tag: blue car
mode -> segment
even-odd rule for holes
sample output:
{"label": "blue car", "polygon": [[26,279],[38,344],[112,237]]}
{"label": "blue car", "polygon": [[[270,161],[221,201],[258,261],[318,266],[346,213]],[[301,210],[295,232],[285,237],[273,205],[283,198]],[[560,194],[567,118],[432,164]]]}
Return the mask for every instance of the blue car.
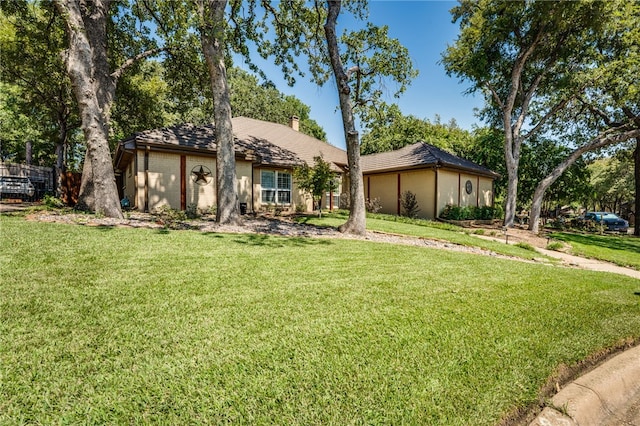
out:
{"label": "blue car", "polygon": [[585,221],[592,221],[598,224],[603,224],[608,231],[612,231],[627,232],[629,227],[629,222],[617,216],[616,214],[607,212],[586,212],[584,218]]}

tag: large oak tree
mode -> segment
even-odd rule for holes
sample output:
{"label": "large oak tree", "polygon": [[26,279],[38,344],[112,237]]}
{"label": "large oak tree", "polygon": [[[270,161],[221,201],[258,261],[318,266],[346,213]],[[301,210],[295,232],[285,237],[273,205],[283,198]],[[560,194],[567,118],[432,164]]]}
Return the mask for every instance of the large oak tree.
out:
{"label": "large oak tree", "polygon": [[[78,104],[87,151],[84,164],[82,181],[79,197],[79,205],[90,210],[108,217],[121,218],[122,214],[108,142],[110,114],[115,97],[115,92],[118,81],[124,72],[138,61],[158,53],[158,49],[133,49],[132,55],[119,63],[117,67],[112,66],[113,55],[108,48],[108,31],[113,29],[112,15],[120,15],[119,22],[126,22],[126,11],[118,10],[118,4],[127,7],[126,3],[114,3],[110,0],[56,0],[55,5],[63,20],[68,43],[64,58],[67,72],[71,81],[75,97]],[[147,44],[153,44],[147,39]]]}
{"label": "large oak tree", "polygon": [[454,45],[448,48],[442,59],[447,72],[471,83],[470,92],[481,92],[485,97],[487,106],[483,114],[493,123],[501,123],[505,135],[504,150],[508,181],[505,215],[505,226],[513,226],[516,210],[519,165],[523,143],[537,133],[543,132],[548,122],[567,106],[583,89],[573,77],[579,71],[589,66],[588,58],[593,34],[599,31],[606,2],[562,1],[511,1],[507,2],[462,0],[452,11],[454,20],[460,22],[461,32]]}

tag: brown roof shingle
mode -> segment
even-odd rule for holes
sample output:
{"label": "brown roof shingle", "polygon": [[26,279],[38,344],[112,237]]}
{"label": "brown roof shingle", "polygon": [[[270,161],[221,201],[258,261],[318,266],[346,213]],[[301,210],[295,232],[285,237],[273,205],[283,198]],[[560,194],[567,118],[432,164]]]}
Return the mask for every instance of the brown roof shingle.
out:
{"label": "brown roof shingle", "polygon": [[325,161],[331,163],[335,171],[342,171],[347,164],[347,155],[345,151],[330,144],[317,139],[295,130],[285,125],[258,120],[246,117],[236,117],[232,119],[234,133],[239,140],[249,140],[252,138],[258,138],[263,139],[286,150],[293,152],[302,160],[310,165],[314,165],[314,157],[321,155]]}
{"label": "brown roof shingle", "polygon": [[[144,131],[136,134],[121,143],[126,149],[132,149],[134,143],[138,145],[153,145],[166,148],[185,149],[210,153],[215,153],[216,149],[215,134],[215,129],[213,125],[206,125],[198,126],[189,123],[165,128]],[[289,167],[302,164],[301,159],[293,152],[274,144],[263,138],[255,136],[247,136],[243,138],[234,138],[236,155],[256,155],[259,162],[264,164]]]}
{"label": "brown roof shingle", "polygon": [[422,142],[418,142],[393,151],[361,156],[361,166],[364,173],[370,173],[395,170],[426,167],[445,166],[495,178],[499,175],[487,168],[470,161],[454,155],[432,145]]}

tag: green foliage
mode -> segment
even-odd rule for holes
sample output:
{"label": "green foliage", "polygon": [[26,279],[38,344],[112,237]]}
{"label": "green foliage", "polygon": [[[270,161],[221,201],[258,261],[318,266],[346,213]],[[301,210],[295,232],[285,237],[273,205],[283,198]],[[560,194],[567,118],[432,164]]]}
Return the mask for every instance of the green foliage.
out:
{"label": "green foliage", "polygon": [[288,125],[290,117],[295,116],[299,117],[300,131],[315,138],[326,141],[326,133],[316,121],[310,118],[311,109],[294,96],[283,94],[272,85],[267,83],[259,84],[258,78],[238,68],[231,68],[228,73],[231,101],[233,116],[244,116],[265,121]]}
{"label": "green foliage", "polygon": [[420,210],[417,200],[416,195],[410,191],[406,191],[401,194],[401,205],[403,216],[411,218],[415,218]]}
{"label": "green foliage", "polygon": [[366,212],[371,213],[377,213],[382,209],[382,205],[379,198],[375,198],[371,199],[366,199],[365,202],[365,206]]}
{"label": "green foliage", "polygon": [[460,128],[454,120],[448,123],[441,123],[438,116],[433,123],[426,119],[421,119],[411,115],[407,116],[403,115],[397,105],[383,104],[361,110],[360,116],[366,130],[362,137],[361,151],[362,155],[396,150],[419,141],[423,141],[448,151],[455,153],[472,150],[464,149],[473,142],[473,136],[469,132]]}
{"label": "green foliage", "polygon": [[586,205],[593,206],[594,210],[600,210],[618,212],[623,203],[631,203],[634,201],[635,189],[633,149],[620,151],[617,155],[594,160],[589,164],[588,169],[591,173],[591,190],[584,198]]}
{"label": "green foliage", "polygon": [[526,250],[535,252],[537,250],[531,244],[524,242],[519,242],[515,244],[515,246],[523,249]]}
{"label": "green foliage", "polygon": [[45,206],[52,209],[60,209],[65,207],[65,206],[64,202],[60,199],[54,196],[49,194],[45,194],[43,197],[42,201]]}
{"label": "green foliage", "polygon": [[293,173],[293,178],[298,188],[311,194],[313,200],[318,206],[320,213],[322,210],[322,205],[320,201],[322,197],[325,193],[334,189],[337,187],[335,173],[332,171],[330,163],[326,162],[322,156],[314,156],[314,166],[312,167],[305,163],[298,167],[294,168]]}
{"label": "green foliage", "polygon": [[184,212],[187,219],[191,219],[191,220],[200,218],[202,215],[196,203],[191,203],[186,206],[186,208]]}
{"label": "green foliage", "polygon": [[76,103],[71,94],[71,86],[60,53],[65,46],[65,38],[59,17],[53,10],[53,2],[30,2],[16,0],[0,3],[0,62],[3,68],[0,77],[0,131],[3,140],[0,154],[3,159],[9,158],[15,162],[24,162],[26,141],[32,142],[34,164],[53,166],[56,162],[56,145],[67,145],[67,152],[74,152],[79,141],[76,134],[79,127],[79,120],[76,110]]}
{"label": "green foliage", "polygon": [[[547,176],[559,164],[569,155],[572,150],[556,141],[550,139],[534,137],[528,143],[523,145],[520,163],[518,190],[518,206],[529,206],[535,190],[539,182]],[[590,184],[590,173],[584,160],[579,158],[575,163],[564,172],[545,193],[546,205],[550,208],[560,205],[568,205],[575,201],[585,199],[592,190]]]}
{"label": "green foliage", "polygon": [[564,247],[564,244],[560,242],[556,241],[548,244],[546,247],[547,250],[557,251],[561,251]]}
{"label": "green foliage", "polygon": [[486,220],[499,219],[504,214],[501,206],[485,206],[481,207],[471,206],[461,206],[447,205],[440,214],[440,218],[448,220]]}
{"label": "green foliage", "polygon": [[187,220],[187,215],[185,211],[178,210],[172,208],[167,205],[163,205],[157,209],[154,213],[156,215],[158,223],[169,229],[180,229],[180,222]]}

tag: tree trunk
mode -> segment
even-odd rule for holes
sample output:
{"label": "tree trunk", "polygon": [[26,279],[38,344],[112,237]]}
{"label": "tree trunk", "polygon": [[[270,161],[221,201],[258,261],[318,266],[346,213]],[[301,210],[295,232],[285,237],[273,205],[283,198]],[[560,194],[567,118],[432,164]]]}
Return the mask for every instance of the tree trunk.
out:
{"label": "tree trunk", "polygon": [[216,191],[217,205],[216,220],[220,223],[241,223],[238,200],[236,170],[230,98],[225,65],[225,22],[224,17],[227,0],[200,0],[199,5],[199,10],[202,21],[201,32],[201,42],[210,77],[213,96],[216,143]]}
{"label": "tree trunk", "polygon": [[115,218],[122,218],[122,215],[108,141],[108,128],[109,114],[115,91],[115,83],[110,80],[106,49],[106,25],[109,1],[95,1],[89,5],[81,4],[77,1],[67,1],[57,0],[56,5],[65,22],[65,28],[69,42],[66,59],[67,71],[71,80],[74,94],[78,103],[87,150],[84,170],[80,194],[79,204],[83,204],[96,213]]}
{"label": "tree trunk", "polygon": [[59,198],[62,196],[62,175],[65,171],[65,147],[67,143],[68,132],[66,120],[58,120],[58,124],[60,129],[59,134],[59,138],[55,146],[55,152],[56,160],[54,172],[55,196]]}
{"label": "tree trunk", "polygon": [[355,129],[355,124],[350,95],[351,90],[348,84],[348,77],[341,62],[336,33],[336,24],[342,2],[338,0],[330,1],[328,3],[328,13],[326,22],[324,27],[328,50],[334,74],[336,79],[346,141],[350,183],[349,187],[350,205],[350,213],[347,222],[339,227],[340,232],[362,235],[366,234],[366,214],[364,198],[364,186],[362,173],[360,165],[360,146],[358,133]]}
{"label": "tree trunk", "polygon": [[639,212],[640,204],[640,138],[636,138],[636,147],[634,153],[634,166],[635,188],[635,204],[633,212],[634,214],[634,236],[640,236],[640,216]]}
{"label": "tree trunk", "polygon": [[584,153],[607,146],[623,142],[634,137],[640,136],[640,129],[633,129],[624,131],[610,135],[610,130],[602,133],[585,145],[575,150],[546,177],[539,183],[534,192],[529,223],[529,230],[536,235],[539,231],[539,220],[542,200],[546,191],[562,174],[565,170],[569,167]]}
{"label": "tree trunk", "polygon": [[33,146],[32,142],[28,140],[27,142],[26,140],[25,153],[25,161],[26,165],[30,166],[32,164],[33,150]]}

